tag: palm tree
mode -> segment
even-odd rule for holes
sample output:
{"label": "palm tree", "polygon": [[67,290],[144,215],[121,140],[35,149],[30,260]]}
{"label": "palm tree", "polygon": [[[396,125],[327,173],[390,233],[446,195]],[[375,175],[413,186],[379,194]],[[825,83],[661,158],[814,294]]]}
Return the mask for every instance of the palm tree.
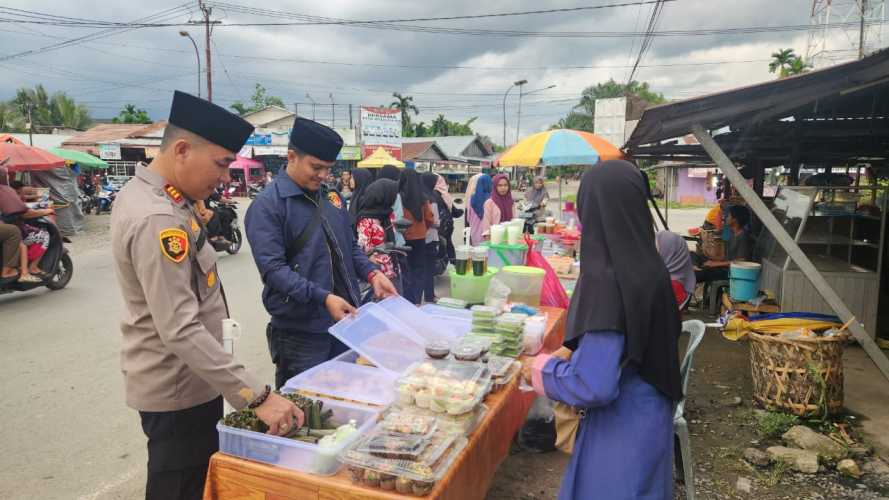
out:
{"label": "palm tree", "polygon": [[807,63],[800,57],[795,57],[790,63],[787,67],[782,70],[782,77],[797,75],[803,74],[807,72],[811,69],[811,65]]}
{"label": "palm tree", "polygon": [[91,124],[92,120],[86,107],[82,105],[77,105],[74,100],[61,93],[57,93],[52,98],[51,106],[54,119],[52,124],[67,128],[81,130],[85,129]]}
{"label": "palm tree", "polygon": [[787,49],[782,49],[779,51],[772,54],[772,60],[769,64],[769,73],[778,73],[779,78],[786,76],[785,73],[786,68],[797,58],[793,48],[789,48]]}
{"label": "palm tree", "polygon": [[25,130],[25,120],[13,103],[0,102],[0,132],[19,132]]}
{"label": "palm tree", "polygon": [[419,110],[413,103],[413,96],[405,96],[396,92],[391,95],[396,99],[388,106],[391,108],[398,109],[401,113],[403,135],[408,135],[408,132],[412,130],[411,120],[409,113],[412,112],[416,115],[419,115]]}

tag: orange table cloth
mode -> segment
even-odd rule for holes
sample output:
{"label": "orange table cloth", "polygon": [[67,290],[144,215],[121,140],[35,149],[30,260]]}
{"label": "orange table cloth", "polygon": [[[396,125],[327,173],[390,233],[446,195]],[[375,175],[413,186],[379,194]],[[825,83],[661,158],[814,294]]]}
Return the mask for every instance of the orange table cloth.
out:
{"label": "orange table cloth", "polygon": [[[301,500],[368,499],[402,499],[414,497],[352,483],[345,469],[330,477],[318,476],[289,470],[216,452],[211,458],[204,493],[204,500],[233,500],[237,499],[266,500],[297,499]],[[487,415],[468,439],[468,443],[444,477],[426,498],[432,499],[467,500],[484,498],[497,468],[507,455],[513,438],[523,424],[534,399],[534,393],[520,391],[518,377],[498,393],[489,395],[485,402],[489,409]],[[566,313],[563,309],[542,307],[543,312],[549,314],[543,352],[552,352],[560,347],[564,336]]]}

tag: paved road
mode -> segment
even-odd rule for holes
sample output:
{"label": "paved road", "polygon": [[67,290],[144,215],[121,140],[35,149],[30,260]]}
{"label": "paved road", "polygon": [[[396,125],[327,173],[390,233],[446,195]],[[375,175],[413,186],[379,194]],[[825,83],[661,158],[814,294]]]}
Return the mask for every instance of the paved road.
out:
{"label": "paved road", "polygon": [[[120,337],[117,324],[122,307],[107,244],[101,241],[108,236],[101,232],[74,243],[75,276],[67,289],[53,293],[46,289],[0,296],[0,391],[5,397],[0,409],[0,440],[3,452],[0,456],[0,498],[57,499],[135,499],[144,497],[145,440],[140,428],[138,414],[124,405],[123,383],[119,368]],[[244,337],[236,346],[237,357],[264,380],[273,381],[273,368],[268,355],[263,331],[268,318],[259,300],[261,287],[247,244],[235,257],[220,253],[220,271],[234,316],[244,327]],[[700,223],[703,211],[671,211],[671,225],[678,229]],[[446,282],[440,282],[440,293],[446,294]]]}
{"label": "paved road", "polygon": [[[75,274],[68,288],[54,293],[46,289],[0,296],[0,392],[5,396],[0,411],[0,440],[3,452],[0,458],[0,498],[57,499],[134,499],[144,497],[145,444],[137,413],[125,407],[122,379],[119,368],[120,341],[118,323],[122,306],[107,246],[74,255]],[[268,356],[264,333],[267,316],[259,300],[261,285],[248,249],[234,256],[220,254],[220,271],[234,316],[244,326],[244,337],[236,346],[237,357],[264,380],[273,381],[273,367]]]}

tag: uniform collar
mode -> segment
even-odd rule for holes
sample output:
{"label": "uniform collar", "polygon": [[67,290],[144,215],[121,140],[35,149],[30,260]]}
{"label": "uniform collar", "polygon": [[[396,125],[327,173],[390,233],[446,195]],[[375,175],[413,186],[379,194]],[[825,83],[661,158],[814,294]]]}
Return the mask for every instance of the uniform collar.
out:
{"label": "uniform collar", "polygon": [[277,176],[276,182],[278,186],[278,191],[279,197],[284,198],[299,196],[310,193],[304,190],[284,171]]}
{"label": "uniform collar", "polygon": [[150,185],[156,188],[156,192],[168,198],[177,206],[182,206],[186,204],[185,196],[176,188],[169,183],[164,177],[157,173],[150,170],[145,163],[138,164],[135,172],[135,176]]}

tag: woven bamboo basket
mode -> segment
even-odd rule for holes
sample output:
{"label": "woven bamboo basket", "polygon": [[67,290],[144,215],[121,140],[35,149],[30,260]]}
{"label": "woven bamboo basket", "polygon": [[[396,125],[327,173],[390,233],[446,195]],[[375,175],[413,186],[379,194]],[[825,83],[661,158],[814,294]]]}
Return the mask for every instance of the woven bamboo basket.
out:
{"label": "woven bamboo basket", "polygon": [[831,337],[814,337],[791,339],[749,332],[754,401],[767,409],[781,410],[805,417],[834,414],[840,411],[844,403],[843,351],[848,335],[839,335]]}

